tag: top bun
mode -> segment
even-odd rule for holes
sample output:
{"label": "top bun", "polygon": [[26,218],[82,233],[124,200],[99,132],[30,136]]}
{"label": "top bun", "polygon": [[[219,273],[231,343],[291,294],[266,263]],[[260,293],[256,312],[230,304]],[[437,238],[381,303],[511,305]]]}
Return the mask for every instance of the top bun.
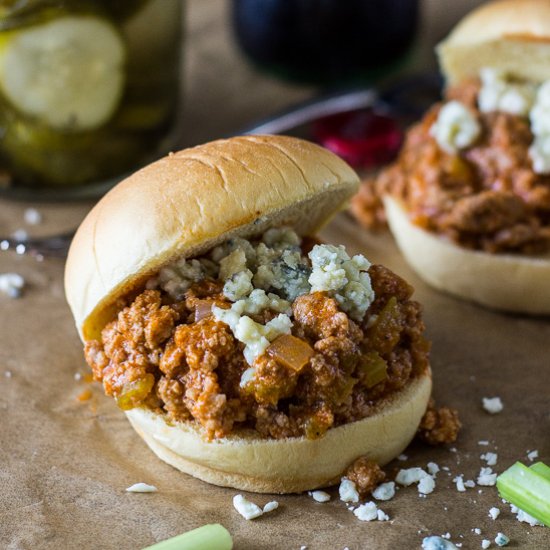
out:
{"label": "top bun", "polygon": [[550,0],[498,0],[483,5],[471,12],[457,25],[449,36],[437,48],[441,68],[449,84],[454,84],[467,78],[478,76],[480,68],[490,67],[502,70],[511,76],[536,82],[540,82],[550,79]]}
{"label": "top bun", "polygon": [[300,235],[313,234],[334,214],[343,207],[359,186],[358,176],[345,162],[320,146],[294,138],[279,136],[247,136],[217,141],[172,154],[140,170],[120,183],[101,199],[81,224],[70,247],[65,274],[65,291],[82,340],[97,339],[101,330],[116,312],[118,299],[141,284],[161,267],[179,257],[191,257],[202,253],[230,237],[259,235],[272,225],[291,225]]}

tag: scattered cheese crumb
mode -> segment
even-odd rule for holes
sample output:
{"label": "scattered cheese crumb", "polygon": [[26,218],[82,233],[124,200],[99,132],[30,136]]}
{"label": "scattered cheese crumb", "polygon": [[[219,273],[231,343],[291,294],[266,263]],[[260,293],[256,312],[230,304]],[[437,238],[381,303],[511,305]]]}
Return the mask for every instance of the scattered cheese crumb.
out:
{"label": "scattered cheese crumb", "polygon": [[489,517],[491,517],[491,519],[496,520],[499,515],[500,515],[500,509],[495,507],[491,507],[489,511]]}
{"label": "scattered cheese crumb", "polygon": [[452,542],[443,538],[439,536],[430,536],[424,538],[422,542],[422,550],[452,550],[458,548]]}
{"label": "scattered cheese crumb", "polygon": [[157,488],[155,486],[140,482],[135,484],[134,484],[127,488],[126,489],[127,492],[140,493],[150,493],[157,492]]}
{"label": "scattered cheese crumb", "polygon": [[372,521],[378,519],[378,510],[376,504],[373,502],[368,502],[356,508],[353,512],[358,519],[362,521]]}
{"label": "scattered cheese crumb", "polygon": [[503,404],[500,397],[487,398],[482,398],[482,402],[484,410],[491,414],[495,414],[500,413],[503,409]]}
{"label": "scattered cheese crumb", "polygon": [[481,530],[479,528],[475,528],[471,530],[476,534],[479,535],[481,534]]}
{"label": "scattered cheese crumb", "polygon": [[442,538],[448,539],[446,540],[450,540],[451,536],[449,532],[446,533],[442,535],[441,534]]}
{"label": "scattered cheese crumb", "polygon": [[492,469],[489,467],[486,468],[482,467],[478,476],[477,481],[478,485],[485,486],[494,486],[496,483],[497,473],[493,473]]}
{"label": "scattered cheese crumb", "polygon": [[42,221],[42,216],[40,212],[36,209],[34,208],[27,208],[24,212],[24,221],[29,225],[37,225],[41,223]]}
{"label": "scattered cheese crumb", "polygon": [[372,495],[375,499],[385,501],[389,500],[393,498],[395,494],[395,482],[387,482],[379,485],[372,493]]}
{"label": "scattered cheese crumb", "polygon": [[418,483],[418,492],[422,495],[430,494],[433,490],[435,486],[435,480],[426,472],[423,469],[416,467],[417,468],[403,469],[399,471],[396,477],[396,481],[401,485],[408,486],[414,483]]}
{"label": "scattered cheese crumb", "polygon": [[480,440],[479,442],[478,440],[478,445],[483,446],[487,446],[489,445],[489,441],[487,440]]}
{"label": "scattered cheese crumb", "polygon": [[438,472],[439,474],[440,468],[437,464],[433,462],[429,462],[427,465],[427,469],[430,475],[435,476],[436,476]]}
{"label": "scattered cheese crumb", "polygon": [[456,483],[456,488],[458,492],[465,492],[466,490],[463,479],[463,476],[462,475],[455,477],[453,480],[454,483]]}
{"label": "scattered cheese crumb", "polygon": [[378,521],[389,521],[389,519],[390,519],[388,515],[380,509],[378,509],[377,512],[377,517]]}
{"label": "scattered cheese crumb", "polygon": [[268,513],[275,510],[279,507],[279,503],[276,501],[271,501],[267,503],[266,503],[263,508],[263,514]]}
{"label": "scattered cheese crumb", "polygon": [[5,273],[0,275],[0,292],[4,293],[11,298],[19,298],[25,285],[25,281],[23,277],[16,273]]}
{"label": "scattered cheese crumb", "polygon": [[516,518],[519,522],[523,522],[527,523],[532,526],[541,526],[544,524],[526,512],[511,504],[511,510],[513,514],[516,514]]}
{"label": "scattered cheese crumb", "polygon": [[510,541],[509,537],[508,537],[504,534],[500,532],[499,532],[495,538],[495,542],[498,546],[502,547],[507,545]]}
{"label": "scattered cheese crumb", "polygon": [[262,509],[254,503],[246,499],[242,495],[238,494],[233,497],[233,503],[234,507],[241,516],[248,520],[254,519],[261,516],[264,513]]}
{"label": "scattered cheese crumb", "polygon": [[491,452],[487,452],[479,456],[482,460],[486,461],[488,466],[492,466],[496,465],[498,457],[499,456],[495,453]]}
{"label": "scattered cheese crumb", "polygon": [[7,372],[6,370],[4,374],[6,378],[11,378],[12,376],[12,372],[8,370]]}
{"label": "scattered cheese crumb", "polygon": [[76,381],[80,381],[82,378],[82,374],[80,372],[76,372],[74,375],[74,380]]}
{"label": "scattered cheese crumb", "polygon": [[17,240],[18,241],[24,241],[28,240],[28,233],[26,230],[22,229],[16,229],[12,234],[13,239]]}
{"label": "scattered cheese crumb", "polygon": [[322,503],[330,501],[331,498],[329,494],[323,491],[319,490],[315,491],[314,491],[307,493],[317,502],[318,502]]}
{"label": "scattered cheese crumb", "polygon": [[483,539],[481,543],[481,548],[484,549],[484,550],[489,548],[491,544],[491,541],[487,539]]}
{"label": "scattered cheese crumb", "polygon": [[527,453],[527,457],[531,462],[538,458],[539,456],[538,450],[534,450]]}
{"label": "scattered cheese crumb", "polygon": [[342,478],[339,488],[339,493],[340,499],[344,502],[348,502],[359,503],[359,494],[357,490],[354,482],[346,478]]}
{"label": "scattered cheese crumb", "polygon": [[408,456],[405,454],[400,454],[397,458],[397,460],[402,461],[406,461],[408,460]]}
{"label": "scattered cheese crumb", "polygon": [[435,487],[435,483],[434,479],[430,476],[426,476],[421,479],[418,484],[418,492],[425,495],[428,494],[432,493]]}
{"label": "scattered cheese crumb", "polygon": [[468,488],[474,488],[476,484],[475,483],[473,480],[467,480],[464,482],[464,486]]}

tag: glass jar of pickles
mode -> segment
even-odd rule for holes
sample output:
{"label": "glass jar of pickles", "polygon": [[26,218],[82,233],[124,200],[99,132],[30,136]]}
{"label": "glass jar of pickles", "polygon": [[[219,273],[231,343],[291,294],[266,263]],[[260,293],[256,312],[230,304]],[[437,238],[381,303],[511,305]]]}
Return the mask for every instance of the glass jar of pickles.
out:
{"label": "glass jar of pickles", "polygon": [[91,196],[104,191],[126,173],[164,153],[173,146],[179,123],[181,28],[181,0],[0,0],[0,192],[12,196],[35,196],[64,197]]}

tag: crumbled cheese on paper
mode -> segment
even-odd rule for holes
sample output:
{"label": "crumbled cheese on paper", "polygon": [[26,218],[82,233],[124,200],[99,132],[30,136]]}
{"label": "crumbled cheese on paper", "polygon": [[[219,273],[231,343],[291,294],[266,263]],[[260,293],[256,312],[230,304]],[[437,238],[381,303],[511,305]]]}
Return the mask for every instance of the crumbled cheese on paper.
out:
{"label": "crumbled cheese on paper", "polygon": [[484,410],[491,414],[495,414],[500,413],[503,409],[503,404],[500,397],[487,398],[485,396],[482,400],[482,403]]}
{"label": "crumbled cheese on paper", "polygon": [[310,491],[308,494],[317,502],[324,503],[330,501],[331,498],[329,494],[324,491],[318,490],[314,491]]}
{"label": "crumbled cheese on paper", "polygon": [[491,517],[491,519],[496,520],[500,514],[500,509],[496,507],[492,507],[489,511],[489,517]]}
{"label": "crumbled cheese on paper", "polygon": [[0,275],[0,292],[4,293],[11,298],[19,298],[25,285],[25,281],[23,277],[16,273],[4,273]]}
{"label": "crumbled cheese on paper", "polygon": [[238,494],[233,497],[233,505],[236,510],[241,516],[247,520],[254,519],[261,516],[264,512],[259,506],[243,497],[242,495]]}
{"label": "crumbled cheese on paper", "polygon": [[346,478],[342,478],[339,487],[339,493],[340,499],[344,502],[348,502],[359,503],[359,494],[357,490],[354,482]]}
{"label": "crumbled cheese on paper", "polygon": [[395,494],[395,482],[391,481],[392,482],[381,483],[372,493],[372,495],[375,499],[385,501],[389,500],[393,498]]}
{"label": "crumbled cheese on paper", "polygon": [[417,488],[419,493],[422,495],[430,494],[435,489],[435,482],[432,476],[422,469],[417,467],[413,468],[403,469],[399,471],[396,477],[396,482],[404,486],[408,486],[414,483],[418,484]]}
{"label": "crumbled cheese on paper", "polygon": [[450,541],[440,536],[430,536],[424,538],[422,542],[422,550],[453,550],[457,548],[455,544]]}
{"label": "crumbled cheese on paper", "polygon": [[157,488],[155,486],[151,485],[141,482],[134,484],[127,488],[126,487],[126,492],[141,493],[150,493],[157,492]]}
{"label": "crumbled cheese on paper", "polygon": [[488,452],[481,455],[480,454],[480,458],[486,462],[488,466],[492,466],[496,465],[498,459],[498,455],[492,452]]}
{"label": "crumbled cheese on paper", "polygon": [[477,484],[483,486],[494,486],[496,483],[497,473],[494,473],[490,467],[482,467],[478,476],[477,480]]}

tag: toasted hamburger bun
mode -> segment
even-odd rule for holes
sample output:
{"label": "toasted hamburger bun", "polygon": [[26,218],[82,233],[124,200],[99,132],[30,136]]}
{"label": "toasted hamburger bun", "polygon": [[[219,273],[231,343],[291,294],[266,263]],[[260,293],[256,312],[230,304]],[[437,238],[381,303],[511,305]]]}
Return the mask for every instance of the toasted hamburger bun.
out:
{"label": "toasted hamburger bun", "polygon": [[461,298],[492,308],[506,311],[533,314],[550,314],[550,254],[537,257],[518,256],[507,254],[493,254],[465,249],[443,238],[422,229],[411,222],[402,204],[392,196],[384,196],[384,204],[388,223],[400,249],[409,263],[421,278],[434,287]]}
{"label": "toasted hamburger bun", "polygon": [[476,77],[482,67],[496,67],[515,77],[532,81],[537,83],[550,79],[550,3],[546,0],[499,0],[481,5],[463,18],[446,39],[438,46],[437,51],[442,71],[449,84],[455,84],[469,77]]}
{"label": "toasted hamburger bun", "polygon": [[[347,164],[323,148],[294,138],[269,136],[251,136],[218,141],[173,154],[146,167],[119,184],[97,204],[79,228],[70,249],[65,274],[66,294],[82,341],[98,338],[102,329],[116,315],[122,296],[141,287],[162,266],[178,258],[199,255],[232,236],[252,237],[275,225],[292,225],[300,235],[311,235],[346,204],[358,187],[358,177]],[[413,437],[427,406],[431,390],[431,374],[428,370],[382,402],[373,416],[332,429],[321,439],[292,438],[273,440],[262,438],[251,429],[235,430],[231,437],[207,442],[202,429],[195,422],[167,424],[163,415],[140,407],[126,412],[135,429],[159,457],[182,471],[214,484],[261,492],[291,492],[307,490],[333,483],[356,458],[367,454],[382,465],[400,454]]]}

